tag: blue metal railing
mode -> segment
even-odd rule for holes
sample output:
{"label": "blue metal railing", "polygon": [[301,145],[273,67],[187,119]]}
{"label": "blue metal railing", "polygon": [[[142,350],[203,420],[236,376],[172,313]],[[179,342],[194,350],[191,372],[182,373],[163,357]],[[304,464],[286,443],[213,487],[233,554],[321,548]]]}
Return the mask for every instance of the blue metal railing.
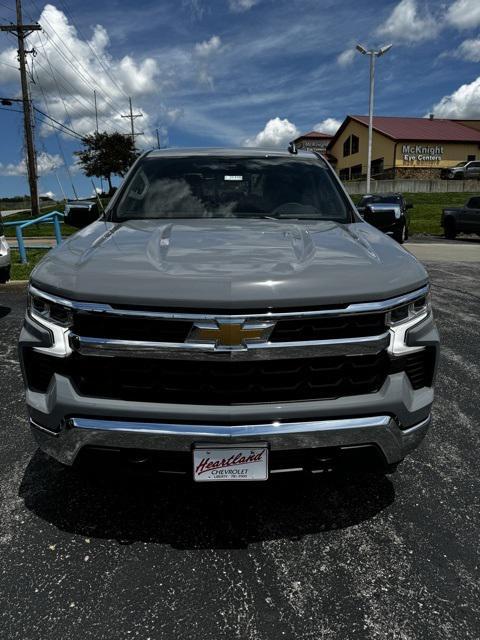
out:
{"label": "blue metal railing", "polygon": [[56,241],[57,245],[61,244],[62,240],[61,230],[60,226],[63,222],[64,214],[58,211],[54,211],[38,217],[25,220],[5,222],[3,224],[4,227],[14,226],[17,240],[21,263],[28,263],[23,233],[23,229],[36,224],[46,223],[53,224]]}

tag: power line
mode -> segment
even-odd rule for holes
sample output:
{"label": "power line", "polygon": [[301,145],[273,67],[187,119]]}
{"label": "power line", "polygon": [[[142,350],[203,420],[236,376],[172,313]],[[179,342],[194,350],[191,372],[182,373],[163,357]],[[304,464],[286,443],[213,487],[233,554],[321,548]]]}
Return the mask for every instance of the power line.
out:
{"label": "power line", "polygon": [[0,61],[0,64],[2,64],[6,66],[14,69],[18,71],[18,67],[14,65],[12,65],[3,61]]}
{"label": "power line", "polygon": [[13,8],[2,2],[0,2],[0,6],[1,6],[9,10],[10,11],[12,11],[15,15],[15,10]]}
{"label": "power line", "polygon": [[[51,71],[36,58],[36,66],[39,67],[55,81],[54,75],[60,76],[63,81],[60,86],[64,89],[68,96],[74,100],[84,108],[86,107],[89,111],[95,110],[95,106],[93,102],[92,103],[88,102],[86,98],[73,92],[78,92],[78,89],[67,79],[59,69],[50,63],[49,66]],[[108,119],[104,117],[100,117],[99,120],[105,122],[109,122]],[[65,86],[65,83],[71,87],[73,91],[68,91]],[[37,82],[39,82],[38,71],[37,73]]]}
{"label": "power line", "polygon": [[[90,90],[92,85],[74,64],[71,60],[69,60],[55,42],[52,36],[44,28],[44,32],[50,42],[60,55],[71,67],[75,72],[76,75]],[[120,112],[114,105],[106,96],[107,95],[100,87],[100,91],[104,94],[103,97],[105,101],[117,114],[121,116]],[[83,65],[72,55],[74,60],[76,60],[79,66],[84,69]],[[90,76],[94,83],[98,88],[98,83]]]}
{"label": "power line", "polygon": [[[66,47],[73,59],[89,78],[92,83],[98,87],[100,91],[104,94],[104,99],[107,103],[110,102],[110,106],[120,115],[121,115],[111,101],[116,99],[99,85],[97,81],[89,72],[82,63],[68,47]],[[42,27],[43,31],[51,43],[67,63],[71,65],[76,74],[83,78],[90,88],[90,83],[79,71],[72,61],[67,58],[63,52],[57,45],[53,37],[44,26]],[[62,44],[65,45],[58,33],[50,22],[45,18],[42,19],[44,21]],[[35,0],[30,0],[39,14],[40,12]],[[106,100],[105,96],[107,96],[111,100]]]}
{"label": "power line", "polygon": [[36,107],[34,107],[34,110],[39,113],[45,117],[49,118],[51,120],[56,124],[77,137],[78,138],[82,140],[83,136],[75,131],[69,127],[65,125],[46,113],[42,111]]}
{"label": "power line", "polygon": [[[94,55],[97,59],[100,65],[104,70],[108,76],[118,89],[128,98],[128,96],[121,85],[118,83],[107,67],[105,67],[102,60],[95,50],[91,45],[88,39],[77,24],[76,28],[85,42],[86,42],[88,46]],[[65,2],[63,0],[59,0],[66,14],[70,19],[73,26],[73,17],[71,13],[68,9]]]}

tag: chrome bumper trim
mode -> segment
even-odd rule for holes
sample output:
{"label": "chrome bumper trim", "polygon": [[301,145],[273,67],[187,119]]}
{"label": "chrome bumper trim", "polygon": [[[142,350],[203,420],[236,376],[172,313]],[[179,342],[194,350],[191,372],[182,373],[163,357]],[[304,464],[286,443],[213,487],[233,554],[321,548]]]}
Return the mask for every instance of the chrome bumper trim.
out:
{"label": "chrome bumper trim", "polygon": [[125,357],[170,359],[231,360],[263,360],[356,355],[376,354],[387,348],[390,343],[390,332],[388,331],[380,335],[363,337],[309,341],[252,343],[240,348],[217,347],[213,344],[197,343],[174,343],[120,340],[79,336],[74,334],[70,334],[70,345],[73,350],[84,356]]}
{"label": "chrome bumper trim", "polygon": [[307,449],[325,447],[344,447],[363,444],[375,444],[380,448],[389,464],[398,462],[422,440],[430,423],[430,416],[418,424],[403,431],[391,416],[379,416],[343,419],[331,419],[297,422],[233,425],[207,425],[133,422],[90,418],[71,418],[59,433],[52,434],[31,421],[32,430],[37,441],[42,449],[63,463],[72,465],[83,446],[99,446],[115,448],[131,448],[170,451],[190,451],[194,443],[214,443],[219,445],[261,441],[268,443],[272,450]]}

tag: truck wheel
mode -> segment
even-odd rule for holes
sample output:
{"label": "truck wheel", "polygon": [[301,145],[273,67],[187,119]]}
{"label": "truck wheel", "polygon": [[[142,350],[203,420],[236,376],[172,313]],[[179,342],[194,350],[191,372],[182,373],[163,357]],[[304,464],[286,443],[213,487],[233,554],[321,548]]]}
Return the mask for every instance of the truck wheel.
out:
{"label": "truck wheel", "polygon": [[393,237],[399,244],[403,244],[407,238],[406,224],[403,224],[400,230],[393,233]]}
{"label": "truck wheel", "polygon": [[0,269],[0,284],[3,284],[10,280],[10,267],[4,267]]}
{"label": "truck wheel", "polygon": [[452,219],[447,219],[444,223],[444,234],[447,239],[455,239],[457,234],[456,229],[455,221]]}

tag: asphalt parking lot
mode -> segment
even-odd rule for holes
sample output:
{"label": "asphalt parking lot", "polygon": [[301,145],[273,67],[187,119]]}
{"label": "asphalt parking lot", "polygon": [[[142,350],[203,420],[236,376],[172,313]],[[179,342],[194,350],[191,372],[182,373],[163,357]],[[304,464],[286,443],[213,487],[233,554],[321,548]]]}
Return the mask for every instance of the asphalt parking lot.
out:
{"label": "asphalt parking lot", "polygon": [[383,639],[401,640],[478,639],[480,635],[480,557],[478,539],[480,520],[479,452],[480,444],[480,262],[444,262],[437,260],[427,263],[433,282],[434,305],[443,343],[433,427],[423,445],[391,477],[360,475],[278,479],[262,486],[194,486],[178,480],[124,476],[88,478],[68,471],[36,450],[28,432],[15,345],[25,306],[25,285],[11,285],[0,289],[0,625],[2,638],[29,640],[67,638],[167,640],[177,638],[278,640]]}

